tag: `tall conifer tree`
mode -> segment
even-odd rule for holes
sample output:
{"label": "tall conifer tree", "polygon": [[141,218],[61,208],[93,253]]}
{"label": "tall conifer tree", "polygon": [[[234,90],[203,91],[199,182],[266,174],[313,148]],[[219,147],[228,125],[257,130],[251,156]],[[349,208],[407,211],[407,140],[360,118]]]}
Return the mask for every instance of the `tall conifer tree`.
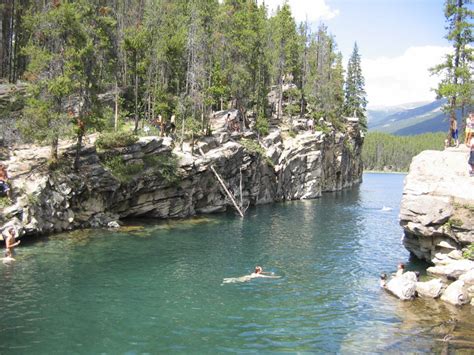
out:
{"label": "tall conifer tree", "polygon": [[472,43],[474,39],[472,30],[473,28],[472,20],[474,11],[467,6],[473,2],[470,0],[446,0],[445,5],[445,16],[448,24],[447,28],[448,32],[446,37],[453,45],[455,52],[447,55],[444,62],[431,69],[431,72],[443,76],[436,90],[438,97],[443,97],[448,99],[448,103],[444,107],[445,112],[449,115],[451,121],[456,120],[456,109],[470,108],[473,104],[474,90],[472,78],[473,76],[473,50]]}
{"label": "tall conifer tree", "polygon": [[353,51],[348,63],[347,73],[345,87],[345,108],[344,110],[346,115],[358,117],[362,127],[367,128],[366,115],[366,110],[367,102],[365,88],[365,81],[362,74],[361,63],[361,58],[358,49],[357,42],[354,45]]}

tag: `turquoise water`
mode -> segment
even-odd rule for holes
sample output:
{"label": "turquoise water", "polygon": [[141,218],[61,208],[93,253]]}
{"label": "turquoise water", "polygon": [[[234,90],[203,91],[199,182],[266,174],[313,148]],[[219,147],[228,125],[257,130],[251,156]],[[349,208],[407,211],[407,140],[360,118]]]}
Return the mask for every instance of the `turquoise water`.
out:
{"label": "turquoise water", "polygon": [[[381,271],[394,272],[398,261],[408,262],[408,269],[418,269],[425,266],[409,260],[408,252],[401,246],[401,229],[398,225],[398,214],[404,175],[364,174],[364,184],[349,191],[324,195],[321,199],[268,205],[249,209],[244,220],[231,213],[180,221],[159,222],[139,221],[117,232],[100,230],[82,231],[37,239],[18,248],[17,261],[12,265],[0,265],[0,276],[2,307],[0,322],[0,354],[97,354],[267,352],[365,353],[370,352],[418,352],[441,351],[446,344],[439,341],[451,330],[464,339],[473,333],[473,315],[468,311],[449,308],[437,301],[400,302],[378,288],[378,276]],[[278,279],[255,279],[244,283],[222,284],[223,279],[249,274],[256,264],[282,277]]]}

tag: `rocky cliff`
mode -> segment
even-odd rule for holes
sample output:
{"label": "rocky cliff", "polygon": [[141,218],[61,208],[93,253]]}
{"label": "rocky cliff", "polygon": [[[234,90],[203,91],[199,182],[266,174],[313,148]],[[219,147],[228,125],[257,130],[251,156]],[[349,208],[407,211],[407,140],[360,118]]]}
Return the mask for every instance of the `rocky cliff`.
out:
{"label": "rocky cliff", "polygon": [[[443,151],[424,151],[413,159],[409,172],[406,178],[400,212],[400,223],[404,230],[403,244],[413,255],[435,265],[427,269],[430,274],[441,278],[445,281],[462,280],[462,284],[457,282],[450,285],[459,289],[458,293],[454,292],[453,299],[447,302],[458,304],[467,303],[474,295],[474,261],[469,260],[469,252],[465,248],[470,246],[474,241],[474,178],[469,176],[467,163],[469,152],[463,145],[460,149],[450,148]],[[448,287],[447,294],[452,293]]]}
{"label": "rocky cliff", "polygon": [[322,192],[338,190],[360,182],[362,174],[361,151],[363,141],[357,123],[348,120],[344,134],[329,127],[323,132],[302,131],[293,138],[289,136],[283,139],[281,132],[277,129],[258,141],[252,132],[230,134],[223,129],[212,136],[201,139],[192,151],[187,143],[181,150],[171,138],[143,137],[136,143],[130,146],[98,152],[94,144],[94,137],[90,137],[81,152],[80,171],[75,172],[70,168],[75,145],[64,141],[60,146],[61,160],[53,169],[47,165],[48,148],[29,146],[17,147],[6,162],[11,176],[15,199],[15,204],[3,210],[3,225],[14,223],[24,235],[42,234],[93,226],[105,226],[129,217],[172,218],[185,217],[203,213],[219,212],[232,208],[232,204],[210,166],[220,175],[228,188],[243,206],[288,200],[314,198],[320,196]]}

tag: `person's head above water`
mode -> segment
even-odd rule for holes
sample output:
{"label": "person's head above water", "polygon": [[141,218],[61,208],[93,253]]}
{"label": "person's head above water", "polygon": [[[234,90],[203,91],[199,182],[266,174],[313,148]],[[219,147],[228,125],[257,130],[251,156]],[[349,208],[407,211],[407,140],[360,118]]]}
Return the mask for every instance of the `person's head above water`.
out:
{"label": "person's head above water", "polygon": [[256,266],[255,269],[254,273],[258,274],[262,272],[263,271],[262,267],[258,266]]}

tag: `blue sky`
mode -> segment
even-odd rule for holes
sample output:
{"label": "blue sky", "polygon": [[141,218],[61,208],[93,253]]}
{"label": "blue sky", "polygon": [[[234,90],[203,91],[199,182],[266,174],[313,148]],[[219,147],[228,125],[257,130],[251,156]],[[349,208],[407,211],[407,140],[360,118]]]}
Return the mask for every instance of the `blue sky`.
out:
{"label": "blue sky", "polygon": [[[366,83],[366,90],[368,95],[369,107],[398,105],[408,103],[430,101],[436,97],[432,89],[440,79],[429,75],[428,69],[441,61],[451,47],[445,37],[444,0],[288,0],[297,23],[306,19],[316,28],[319,23],[324,22],[328,27],[330,33],[334,35],[339,49],[342,53],[346,63],[350,55],[355,41],[357,41],[362,60],[362,68]],[[285,0],[264,0],[271,12]]]}
{"label": "blue sky", "polygon": [[338,10],[338,15],[331,18],[322,20],[328,25],[329,29],[336,37],[336,41],[345,57],[351,54],[354,41],[357,41],[362,55],[372,59],[378,56],[387,56],[391,57],[403,54],[408,47],[431,45],[446,46],[450,44],[443,38],[445,34],[445,20],[443,10],[443,0],[327,0],[326,2],[330,7]]}

